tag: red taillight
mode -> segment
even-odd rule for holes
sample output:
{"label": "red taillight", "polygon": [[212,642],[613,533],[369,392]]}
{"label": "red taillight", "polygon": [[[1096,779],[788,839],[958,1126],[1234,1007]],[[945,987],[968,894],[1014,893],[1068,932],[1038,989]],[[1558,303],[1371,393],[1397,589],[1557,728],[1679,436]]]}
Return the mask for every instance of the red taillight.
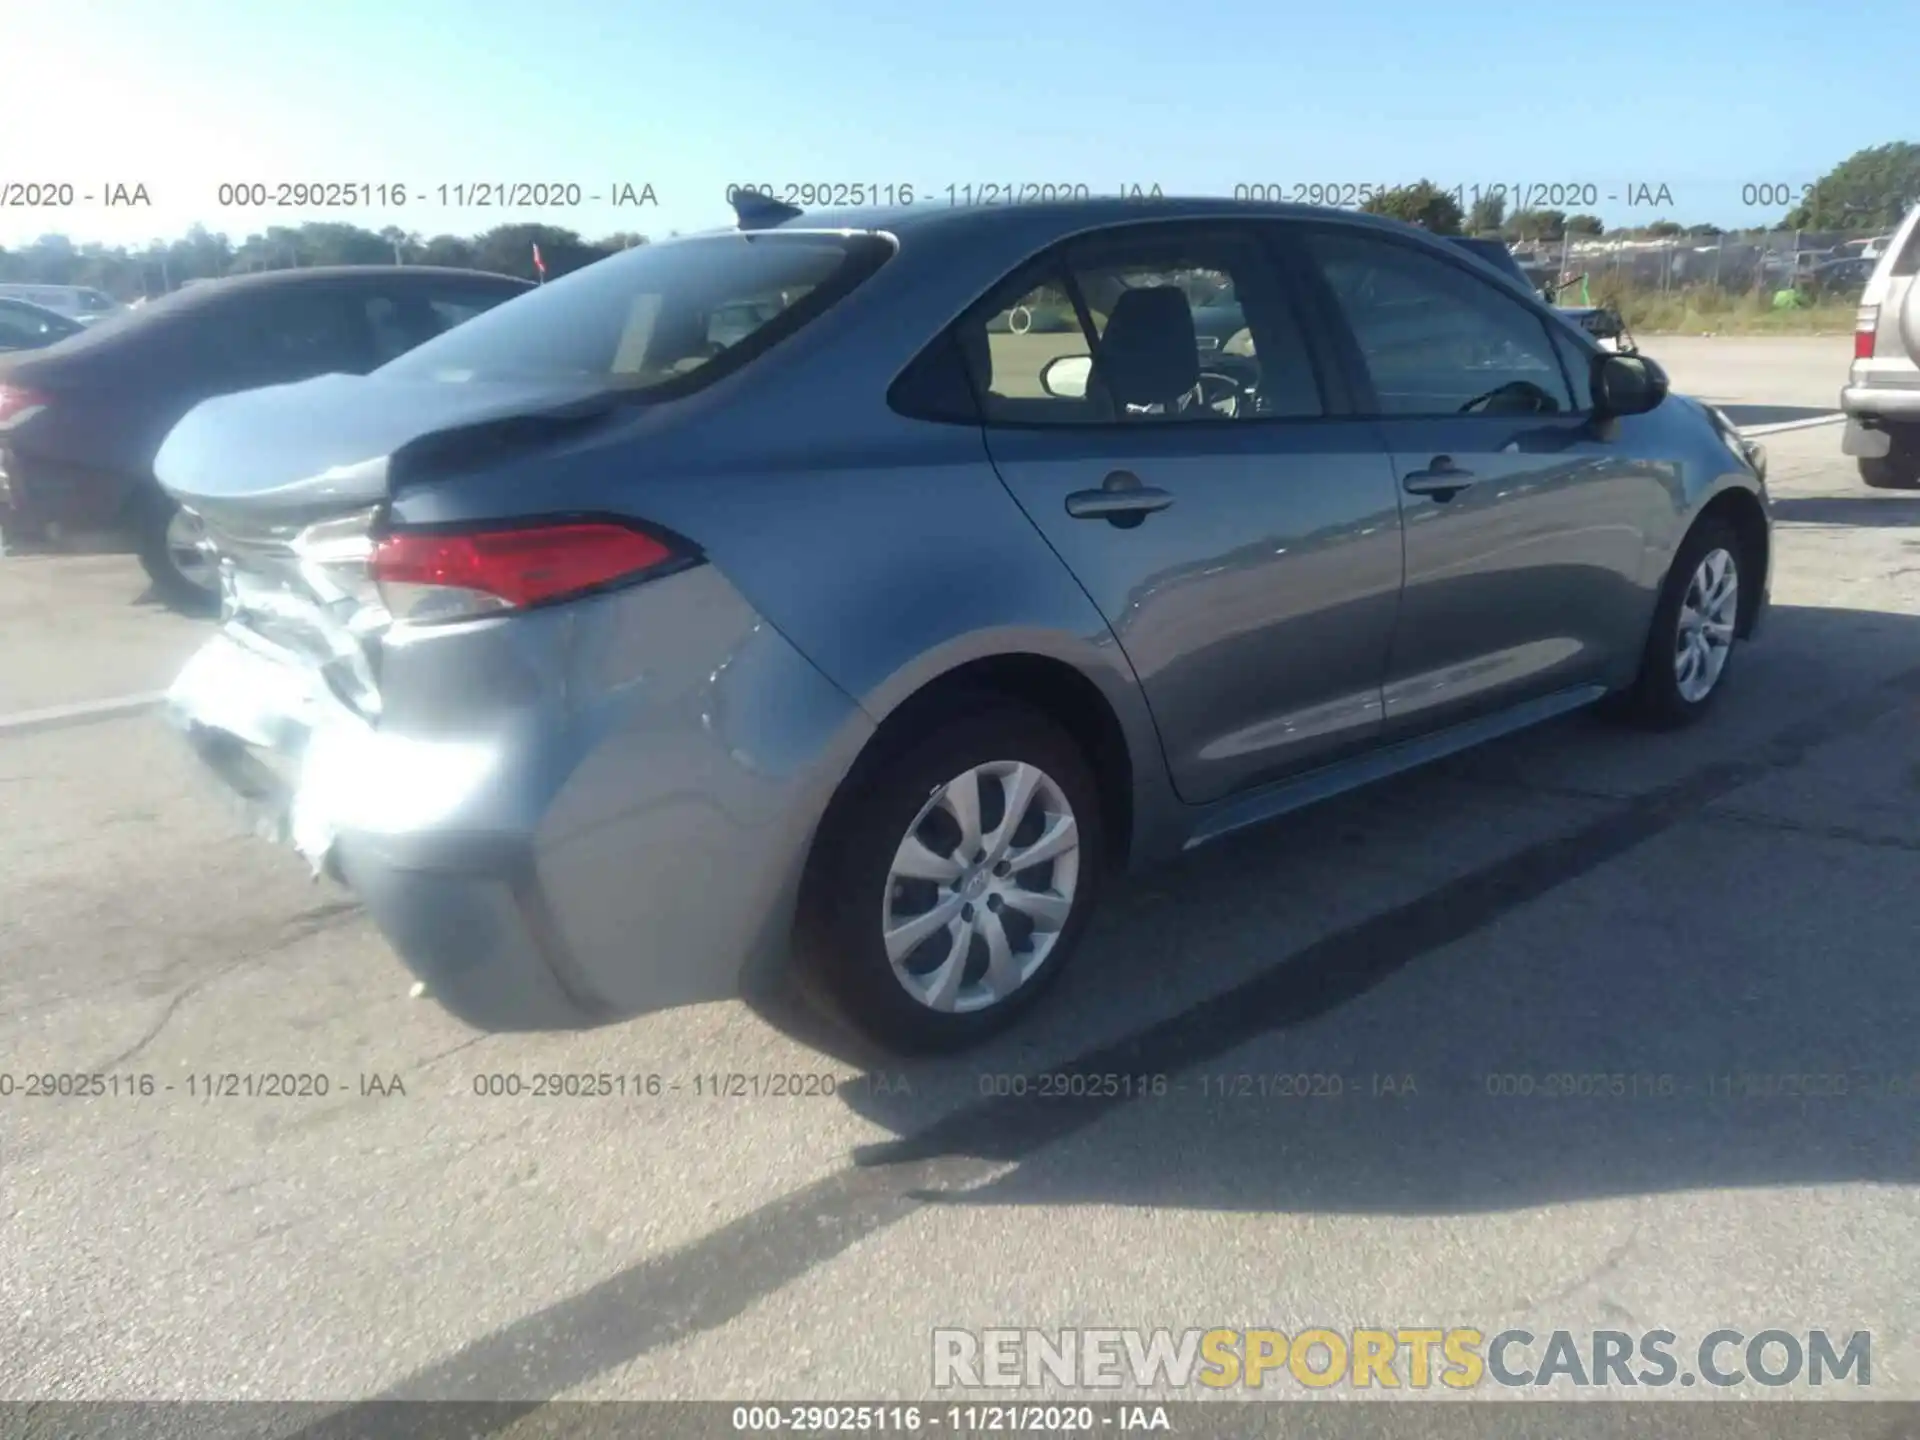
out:
{"label": "red taillight", "polygon": [[51,403],[51,398],[43,393],[22,386],[0,384],[0,432],[11,429],[38,413]]}
{"label": "red taillight", "polygon": [[638,576],[683,558],[672,546],[645,532],[616,523],[578,522],[517,529],[450,533],[399,532],[382,538],[375,546],[368,566],[390,612],[397,618],[419,621],[456,619],[552,601]]}
{"label": "red taillight", "polygon": [[1878,325],[1878,305],[1860,306],[1857,313],[1854,340],[1854,360],[1873,359]]}

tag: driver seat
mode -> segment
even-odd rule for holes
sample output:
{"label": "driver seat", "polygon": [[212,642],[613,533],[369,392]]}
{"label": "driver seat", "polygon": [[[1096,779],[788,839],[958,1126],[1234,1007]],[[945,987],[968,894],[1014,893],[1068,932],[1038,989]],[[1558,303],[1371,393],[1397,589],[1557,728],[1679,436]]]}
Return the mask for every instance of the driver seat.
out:
{"label": "driver seat", "polygon": [[1173,416],[1201,382],[1197,335],[1187,294],[1175,285],[1129,289],[1120,295],[1110,315],[1089,380],[1089,388],[1100,387],[1120,414],[1122,406],[1161,406],[1155,419]]}

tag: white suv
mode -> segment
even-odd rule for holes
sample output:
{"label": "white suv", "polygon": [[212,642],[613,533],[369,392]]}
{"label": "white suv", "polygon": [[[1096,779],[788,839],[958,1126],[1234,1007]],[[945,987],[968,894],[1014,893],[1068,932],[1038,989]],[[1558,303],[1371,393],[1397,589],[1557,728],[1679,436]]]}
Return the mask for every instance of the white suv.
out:
{"label": "white suv", "polygon": [[1920,205],[1913,207],[1882,251],[1863,293],[1856,321],[1854,356],[1848,381],[1841,393],[1841,407],[1847,418],[1842,452],[1857,458],[1861,477],[1868,485],[1881,488],[1912,488],[1920,485],[1920,362],[1920,287],[1913,283],[1920,266]]}

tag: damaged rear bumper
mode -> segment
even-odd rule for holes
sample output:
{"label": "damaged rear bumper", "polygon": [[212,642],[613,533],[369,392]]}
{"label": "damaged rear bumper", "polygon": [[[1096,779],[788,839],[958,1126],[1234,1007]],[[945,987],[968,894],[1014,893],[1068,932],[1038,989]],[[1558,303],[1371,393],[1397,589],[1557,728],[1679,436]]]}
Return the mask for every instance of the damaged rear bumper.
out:
{"label": "damaged rear bumper", "polygon": [[604,1023],[618,1015],[587,983],[563,981],[569,965],[543,915],[530,836],[439,831],[432,820],[453,815],[498,777],[499,760],[471,742],[423,743],[386,736],[332,693],[318,670],[251,643],[241,633],[221,632],[194,656],[170,689],[166,713],[250,829],[266,840],[293,846],[316,873],[352,890],[398,954],[441,1003],[467,1022],[485,1030],[565,1029]]}
{"label": "damaged rear bumper", "polygon": [[404,962],[441,1005],[472,1025],[494,1031],[573,1029],[753,991],[787,960],[799,882],[814,829],[834,789],[873,730],[869,717],[748,606],[710,566],[659,582],[556,609],[461,625],[394,629],[380,642],[378,704],[350,704],[328,683],[326,665],[292,655],[231,622],[193,657],[169,691],[168,716],[257,831],[293,845],[314,869],[349,886]]}

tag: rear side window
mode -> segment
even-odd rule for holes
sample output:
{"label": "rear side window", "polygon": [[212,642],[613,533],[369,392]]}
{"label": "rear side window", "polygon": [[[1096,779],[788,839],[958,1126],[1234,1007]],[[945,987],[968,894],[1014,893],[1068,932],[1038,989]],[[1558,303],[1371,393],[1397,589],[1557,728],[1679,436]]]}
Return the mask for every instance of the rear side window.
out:
{"label": "rear side window", "polygon": [[1920,272],[1920,219],[1910,216],[1908,232],[1900,250],[1888,272],[1892,277],[1910,277]]}
{"label": "rear side window", "polygon": [[868,277],[892,254],[891,242],[874,235],[765,231],[696,237],[626,250],[516,298],[518,302],[480,315],[383,367],[383,374],[452,381],[600,377],[624,389],[686,393],[737,367],[816,318]]}
{"label": "rear side window", "polygon": [[476,291],[440,293],[430,298],[427,303],[439,322],[442,330],[465,323],[521,292],[508,290]]}
{"label": "rear side window", "polygon": [[422,294],[397,292],[390,294],[373,294],[367,298],[366,309],[376,363],[385,363],[436,337],[449,328]]}
{"label": "rear side window", "polygon": [[251,371],[260,383],[340,372],[365,374],[376,357],[373,333],[367,310],[368,296],[359,287],[302,285],[256,295],[235,294],[217,314],[216,325],[231,360]]}

